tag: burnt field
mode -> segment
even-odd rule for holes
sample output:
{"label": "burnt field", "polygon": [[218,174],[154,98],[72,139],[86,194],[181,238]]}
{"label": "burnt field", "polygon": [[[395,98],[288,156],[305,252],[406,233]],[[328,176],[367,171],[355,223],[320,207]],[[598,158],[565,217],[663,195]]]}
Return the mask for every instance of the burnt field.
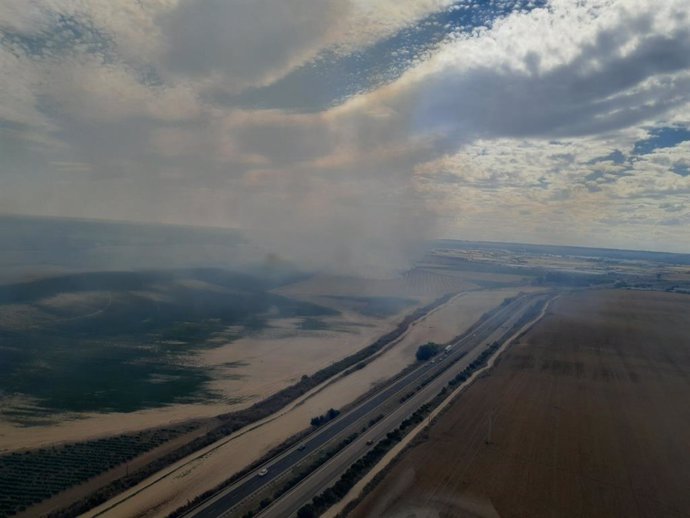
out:
{"label": "burnt field", "polygon": [[262,329],[274,318],[316,318],[336,314],[334,310],[272,294],[269,290],[289,280],[240,274],[217,269],[136,272],[93,272],[65,275],[0,286],[0,400],[3,404],[0,417],[26,425],[41,424],[57,412],[127,412],[177,403],[205,401],[219,397],[205,387],[212,377],[208,369],[194,363],[194,354],[217,345],[209,339],[215,338],[229,342]]}
{"label": "burnt field", "polygon": [[690,297],[670,293],[608,290],[578,292],[555,300],[546,316],[501,358],[496,367],[467,391],[432,426],[427,438],[409,450],[350,516],[375,516],[630,517],[690,516],[690,319]]}

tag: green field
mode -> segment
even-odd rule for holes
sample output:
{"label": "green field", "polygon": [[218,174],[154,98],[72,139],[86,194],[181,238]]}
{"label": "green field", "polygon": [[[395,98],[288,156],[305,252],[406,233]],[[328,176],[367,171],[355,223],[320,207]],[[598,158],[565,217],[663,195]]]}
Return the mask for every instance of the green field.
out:
{"label": "green field", "polygon": [[[50,278],[26,283],[0,286],[0,335],[0,393],[6,397],[2,413],[5,418],[28,424],[43,422],[56,412],[95,412],[129,411],[175,403],[200,401],[220,397],[205,388],[214,372],[194,364],[194,356],[197,351],[218,345],[208,340],[215,336],[225,342],[263,329],[270,318],[297,317],[311,319],[334,314],[333,310],[271,294],[269,290],[284,281],[209,269],[167,272],[120,272],[77,274]],[[34,312],[40,325],[22,326],[9,319],[18,309]],[[54,304],[61,297],[70,304]]]}

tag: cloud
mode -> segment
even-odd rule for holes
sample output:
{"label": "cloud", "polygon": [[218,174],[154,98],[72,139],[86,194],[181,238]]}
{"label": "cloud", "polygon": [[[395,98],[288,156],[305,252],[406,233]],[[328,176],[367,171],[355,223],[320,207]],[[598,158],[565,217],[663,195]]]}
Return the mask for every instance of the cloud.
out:
{"label": "cloud", "polygon": [[[677,207],[688,193],[688,146],[681,143],[637,156],[634,149],[666,127],[687,128],[690,123],[690,43],[686,1],[616,0],[553,0],[549,3],[503,2],[476,7],[475,3],[423,0],[413,2],[373,1],[182,0],[6,1],[0,8],[0,67],[0,144],[3,150],[1,203],[3,211],[244,227],[265,246],[301,261],[343,270],[398,265],[421,238],[444,236],[638,246],[640,232],[655,236],[647,247],[677,247],[679,241],[653,227],[669,220],[668,207]],[[397,73],[381,79],[375,67],[361,67],[367,78],[339,72],[337,64],[364,62],[395,43]],[[280,80],[307,68],[313,76],[329,74],[318,86],[298,81],[301,106],[281,109]],[[350,96],[333,106],[334,97],[318,96],[318,87],[352,80],[340,90]],[[258,104],[222,102],[219,93],[266,96]],[[690,239],[685,212],[676,210],[673,231]],[[422,53],[406,54],[405,36],[411,34]],[[424,30],[434,20],[450,20],[445,24]]]}
{"label": "cloud", "polygon": [[403,5],[389,0],[366,2],[359,0],[293,0],[289,2],[278,0],[182,0],[178,7],[160,18],[165,46],[163,62],[166,69],[173,74],[179,73],[211,80],[218,91],[235,93],[251,86],[262,86],[272,83],[296,68],[314,59],[324,50],[329,49],[336,53],[350,53],[370,44],[432,11],[449,4],[449,0],[420,0]]}
{"label": "cloud", "polygon": [[410,83],[404,101],[410,107],[417,131],[443,134],[451,143],[481,137],[522,137],[555,138],[605,133],[656,119],[690,102],[690,33],[685,22],[684,2],[667,2],[661,10],[652,2],[599,2],[599,9],[592,8],[589,2],[574,3],[553,1],[548,9],[538,9],[526,14],[516,14],[498,22],[494,27],[451,43],[429,61],[402,77]]}
{"label": "cloud", "polygon": [[163,31],[166,43],[165,64],[172,72],[204,77],[221,75],[224,88],[231,90],[266,82],[285,73],[296,65],[314,56],[339,20],[346,15],[349,8],[348,3],[331,0],[312,2],[308,0],[298,0],[288,3],[277,0],[235,1],[213,0],[182,1],[179,7],[163,18]]}

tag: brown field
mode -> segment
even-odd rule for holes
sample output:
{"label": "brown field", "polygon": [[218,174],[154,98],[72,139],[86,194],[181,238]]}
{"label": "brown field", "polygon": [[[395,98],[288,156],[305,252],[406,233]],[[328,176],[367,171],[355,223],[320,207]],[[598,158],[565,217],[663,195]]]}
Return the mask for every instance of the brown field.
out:
{"label": "brown field", "polygon": [[[427,517],[497,516],[505,517],[656,517],[690,516],[690,301],[690,296],[655,292],[611,291],[588,291],[564,296],[552,304],[546,316],[500,359],[496,367],[461,396],[431,428],[427,439],[408,451],[372,493],[368,495],[350,516]],[[493,413],[492,441],[486,443],[490,417]]]}

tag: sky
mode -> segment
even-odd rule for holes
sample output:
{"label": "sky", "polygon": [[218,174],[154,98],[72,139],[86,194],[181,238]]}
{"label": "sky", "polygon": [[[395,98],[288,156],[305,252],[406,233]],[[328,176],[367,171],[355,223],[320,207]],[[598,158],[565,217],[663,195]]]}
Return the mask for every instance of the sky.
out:
{"label": "sky", "polygon": [[690,6],[686,0],[105,0],[4,0],[0,5],[0,213],[140,221],[243,228],[253,238],[289,258],[353,269],[384,265],[400,267],[422,239],[441,237],[477,240],[512,241],[690,252]]}

